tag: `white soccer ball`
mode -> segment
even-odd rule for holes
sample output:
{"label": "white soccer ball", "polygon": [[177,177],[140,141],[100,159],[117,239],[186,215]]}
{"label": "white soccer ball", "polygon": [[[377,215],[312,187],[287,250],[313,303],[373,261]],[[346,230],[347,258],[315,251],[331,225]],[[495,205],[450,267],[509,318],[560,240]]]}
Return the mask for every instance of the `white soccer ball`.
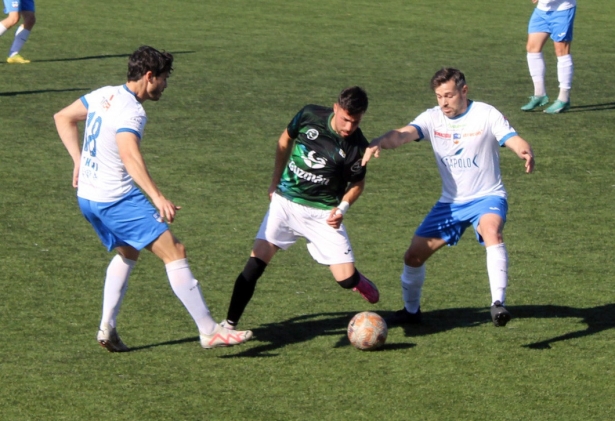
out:
{"label": "white soccer ball", "polygon": [[358,349],[363,350],[372,350],[381,347],[386,341],[388,331],[386,323],[381,316],[373,312],[366,311],[357,314],[352,318],[348,326],[348,337],[352,345]]}

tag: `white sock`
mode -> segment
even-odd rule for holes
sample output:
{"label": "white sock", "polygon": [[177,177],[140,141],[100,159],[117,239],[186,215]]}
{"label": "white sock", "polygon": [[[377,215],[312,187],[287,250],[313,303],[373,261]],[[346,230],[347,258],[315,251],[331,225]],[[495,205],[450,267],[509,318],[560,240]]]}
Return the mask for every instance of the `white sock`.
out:
{"label": "white sock", "polygon": [[557,65],[558,77],[560,92],[558,99],[563,102],[568,102],[570,97],[570,90],[571,88],[574,70],[574,67],[571,55],[569,53],[568,55],[557,57]]}
{"label": "white sock", "polygon": [[537,53],[527,53],[527,59],[529,70],[530,75],[532,79],[534,86],[534,96],[542,96],[546,95],[545,82],[545,77],[546,67],[544,59],[542,52]]}
{"label": "white sock", "polygon": [[108,326],[113,328],[116,327],[116,319],[120,309],[121,303],[128,287],[128,278],[137,261],[127,259],[118,254],[111,261],[107,269],[103,295],[103,301],[102,316],[100,324],[100,328]]}
{"label": "white sock", "polygon": [[490,247],[486,247],[488,279],[489,278],[492,300],[492,305],[495,301],[499,301],[504,304],[506,296],[506,290],[508,282],[507,274],[508,266],[508,257],[506,247],[504,243],[501,243]]}
{"label": "white sock", "polygon": [[9,52],[9,58],[19,53],[24,44],[27,40],[30,34],[30,30],[23,29],[23,25],[21,25],[16,32],[14,40]]}
{"label": "white sock", "polygon": [[2,36],[7,30],[7,28],[5,26],[0,23],[0,36]]}
{"label": "white sock", "polygon": [[194,278],[189,266],[187,259],[181,259],[166,264],[166,269],[169,281],[173,290],[176,295],[184,305],[197,325],[200,333],[207,334],[211,334],[215,329],[217,324],[212,317],[203,297],[197,280]]}
{"label": "white sock", "polygon": [[401,277],[402,294],[406,310],[411,313],[416,313],[420,306],[421,291],[424,283],[426,271],[425,268],[424,264],[417,268],[405,265]]}

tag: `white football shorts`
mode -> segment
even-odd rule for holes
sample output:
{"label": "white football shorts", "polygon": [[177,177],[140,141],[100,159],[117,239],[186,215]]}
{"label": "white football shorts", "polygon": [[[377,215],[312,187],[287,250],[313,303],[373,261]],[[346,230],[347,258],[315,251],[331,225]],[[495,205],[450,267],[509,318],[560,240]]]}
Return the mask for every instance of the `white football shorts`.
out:
{"label": "white football shorts", "polygon": [[354,256],[346,230],[343,224],[337,230],[328,225],[326,221],[332,211],[319,209],[295,203],[274,193],[267,213],[264,218],[255,238],[267,241],[284,250],[288,249],[292,245],[301,237],[307,239],[307,248],[313,258],[320,264],[327,265],[346,263],[354,263]]}

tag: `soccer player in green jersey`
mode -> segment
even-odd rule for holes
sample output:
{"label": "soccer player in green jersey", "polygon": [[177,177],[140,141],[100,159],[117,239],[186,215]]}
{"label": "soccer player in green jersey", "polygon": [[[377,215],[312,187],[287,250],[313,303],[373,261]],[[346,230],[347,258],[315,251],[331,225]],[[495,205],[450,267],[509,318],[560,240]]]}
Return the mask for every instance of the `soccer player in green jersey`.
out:
{"label": "soccer player in green jersey", "polygon": [[359,197],[364,189],[366,168],[360,164],[368,143],[361,131],[359,124],[368,106],[367,94],[362,88],[355,86],[343,90],[332,108],[315,105],[307,105],[296,114],[278,140],[274,170],[269,190],[270,206],[257,234],[251,254],[243,270],[236,279],[226,320],[221,324],[227,328],[235,328],[255,290],[256,283],[275,254],[280,249],[287,249],[301,237],[306,238],[308,251],[318,263],[329,266],[334,278],[342,288],[356,290],[371,304],[379,301],[379,292],[375,285],[355,268],[353,251],[345,228],[342,222],[346,211]]}

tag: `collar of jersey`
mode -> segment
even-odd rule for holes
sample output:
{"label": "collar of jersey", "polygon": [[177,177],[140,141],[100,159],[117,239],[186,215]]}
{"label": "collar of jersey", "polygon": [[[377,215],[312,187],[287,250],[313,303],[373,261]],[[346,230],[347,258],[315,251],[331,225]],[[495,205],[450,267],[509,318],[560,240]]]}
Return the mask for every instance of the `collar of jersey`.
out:
{"label": "collar of jersey", "polygon": [[470,110],[474,101],[472,100],[468,100],[468,106],[465,112],[450,119],[453,120],[461,118],[467,114]]}
{"label": "collar of jersey", "polygon": [[337,133],[333,128],[331,124],[332,118],[333,120],[334,113],[332,112],[328,118],[328,128],[332,134],[341,139],[343,137]]}
{"label": "collar of jersey", "polygon": [[124,89],[135,97],[136,100],[137,98],[136,93],[135,93],[128,88],[126,84],[124,84],[122,85]]}

